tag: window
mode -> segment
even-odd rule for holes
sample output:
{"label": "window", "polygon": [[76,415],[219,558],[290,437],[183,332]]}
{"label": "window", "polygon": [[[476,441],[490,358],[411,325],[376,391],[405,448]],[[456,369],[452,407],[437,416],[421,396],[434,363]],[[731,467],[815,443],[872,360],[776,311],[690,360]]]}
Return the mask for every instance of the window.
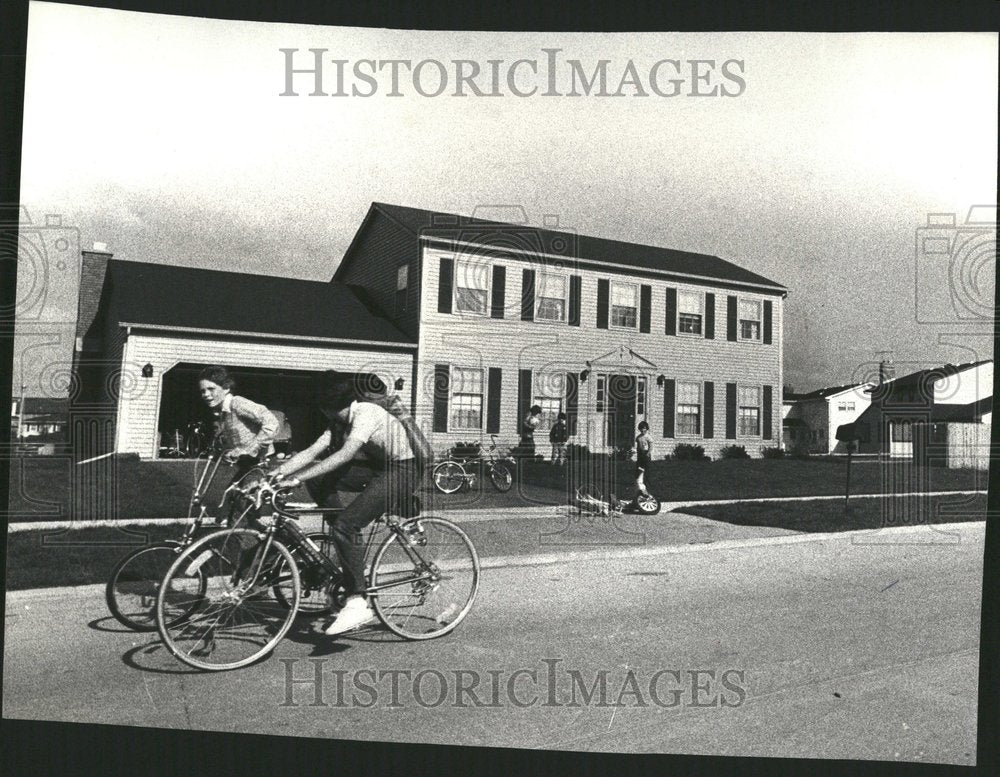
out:
{"label": "window", "polygon": [[397,316],[406,311],[407,294],[409,274],[409,264],[400,267],[397,272],[397,281],[395,301],[395,312]]}
{"label": "window", "polygon": [[455,308],[457,312],[470,313],[483,316],[487,315],[489,266],[486,262],[474,262],[466,261],[457,263],[455,285],[456,289]]}
{"label": "window", "polygon": [[738,390],[738,412],[739,432],[740,436],[760,436],[760,387],[754,386],[740,386]]}
{"label": "window", "polygon": [[616,282],[611,282],[611,325],[617,327],[636,328],[637,306],[636,300],[637,287],[631,284]]}
{"label": "window", "polygon": [[638,416],[646,416],[646,378],[641,377],[637,378],[636,411]]}
{"label": "window", "polygon": [[837,407],[838,411],[845,412],[855,412],[855,402],[839,402]]}
{"label": "window", "polygon": [[701,435],[701,384],[696,382],[678,382],[676,387],[677,395],[677,429],[679,434],[686,435]]}
{"label": "window", "polygon": [[912,442],[912,429],[910,421],[894,421],[890,423],[892,435],[891,438],[892,442]]}
{"label": "window", "polygon": [[760,340],[761,336],[761,303],[758,301],[740,299],[738,304],[739,308],[739,324],[740,338],[743,340]]}
{"label": "window", "polygon": [[701,335],[703,318],[703,296],[700,292],[680,290],[678,294],[678,332],[683,333]]}
{"label": "window", "polygon": [[478,430],[482,428],[483,402],[483,369],[470,369],[453,367],[451,371],[450,382],[452,393],[451,400],[450,429]]}
{"label": "window", "polygon": [[539,320],[560,322],[566,320],[566,280],[565,276],[545,274],[540,274],[536,283],[536,302],[535,319]]}
{"label": "window", "polygon": [[538,428],[542,430],[548,430],[556,423],[558,415],[562,410],[562,399],[565,389],[565,377],[563,373],[552,373],[548,374],[536,373],[533,403],[539,405],[542,411],[540,424]]}
{"label": "window", "polygon": [[596,412],[601,413],[605,412],[606,384],[606,376],[601,375],[597,377],[596,400]]}

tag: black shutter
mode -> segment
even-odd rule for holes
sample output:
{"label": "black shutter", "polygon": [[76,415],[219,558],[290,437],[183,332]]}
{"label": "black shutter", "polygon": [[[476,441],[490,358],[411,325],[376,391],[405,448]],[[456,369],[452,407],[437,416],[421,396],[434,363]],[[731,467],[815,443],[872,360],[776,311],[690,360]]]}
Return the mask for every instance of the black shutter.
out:
{"label": "black shutter", "polygon": [[704,335],[706,339],[714,339],[715,335],[715,293],[706,293],[705,300],[705,318]]}
{"label": "black shutter", "polygon": [[598,279],[598,285],[597,308],[597,320],[596,324],[597,328],[608,329],[609,305],[610,287],[608,279]]}
{"label": "black shutter", "polygon": [[449,258],[441,258],[440,263],[438,297],[438,313],[452,313],[454,261]]}
{"label": "black shutter", "polygon": [[649,333],[651,320],[651,286],[643,284],[640,288],[640,314],[639,329],[640,333]]}
{"label": "black shutter", "polygon": [[505,314],[505,287],[506,271],[504,266],[500,265],[494,265],[492,271],[491,312],[491,317],[495,319],[503,319]]}
{"label": "black shutter", "polygon": [[433,387],[433,432],[448,432],[448,409],[450,389],[450,372],[449,365],[436,363]]}
{"label": "black shutter", "polygon": [[677,311],[677,289],[672,287],[667,287],[665,295],[665,335],[676,335]]}
{"label": "black shutter", "polygon": [[577,430],[578,396],[578,375],[574,372],[568,372],[566,375],[566,403],[567,427],[568,433],[571,437],[576,434]]}
{"label": "black shutter", "polygon": [[486,430],[488,434],[500,434],[501,385],[502,387],[502,368],[490,367],[488,373],[487,424]]}
{"label": "black shutter", "polygon": [[736,383],[726,383],[726,439],[736,439]]}
{"label": "black shutter", "polygon": [[529,369],[519,369],[518,390],[518,409],[517,428],[520,435],[523,420],[527,414],[532,403],[532,371]]}
{"label": "black shutter", "polygon": [[727,340],[732,341],[737,341],[737,296],[727,296]]}
{"label": "black shutter", "polygon": [[772,388],[769,384],[763,387],[763,423],[762,436],[764,440],[772,440]]}
{"label": "black shutter", "polygon": [[703,437],[707,439],[714,438],[714,382],[707,380],[704,384],[704,394],[703,401],[704,405],[703,416]]}
{"label": "black shutter", "polygon": [[568,324],[572,326],[581,326],[581,295],[582,281],[581,276],[573,275],[570,278]]}
{"label": "black shutter", "polygon": [[772,344],[772,302],[769,300],[765,300],[763,308],[763,326],[764,330],[763,339],[764,344]]}
{"label": "black shutter", "polygon": [[525,321],[534,321],[535,290],[535,271],[531,269],[524,269],[522,279],[522,302],[521,319]]}
{"label": "black shutter", "polygon": [[674,430],[675,422],[675,381],[672,379],[666,379],[663,388],[663,436],[666,438],[673,438],[675,434]]}

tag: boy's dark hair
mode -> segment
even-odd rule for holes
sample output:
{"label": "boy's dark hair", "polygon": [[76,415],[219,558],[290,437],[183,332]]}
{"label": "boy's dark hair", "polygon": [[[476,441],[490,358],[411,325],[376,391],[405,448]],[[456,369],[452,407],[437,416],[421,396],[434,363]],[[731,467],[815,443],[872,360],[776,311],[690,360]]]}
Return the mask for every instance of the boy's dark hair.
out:
{"label": "boy's dark hair", "polygon": [[649,430],[649,424],[645,421],[639,422],[638,429],[640,432],[644,432]]}
{"label": "boy's dark hair", "polygon": [[335,370],[327,370],[316,377],[314,384],[314,393],[316,404],[323,410],[335,413],[349,406],[357,397],[355,382],[353,377]]}
{"label": "boy's dark hair", "polygon": [[530,413],[534,415],[538,415],[542,413],[542,409],[539,405],[535,404],[530,407]]}
{"label": "boy's dark hair", "polygon": [[566,413],[562,412],[560,412],[557,417],[557,421],[558,420],[562,421],[567,419],[567,417]]}
{"label": "boy's dark hair", "polygon": [[230,375],[225,367],[217,365],[211,365],[202,369],[199,374],[199,381],[206,380],[214,383],[223,388],[231,391],[235,389],[236,384],[234,379]]}

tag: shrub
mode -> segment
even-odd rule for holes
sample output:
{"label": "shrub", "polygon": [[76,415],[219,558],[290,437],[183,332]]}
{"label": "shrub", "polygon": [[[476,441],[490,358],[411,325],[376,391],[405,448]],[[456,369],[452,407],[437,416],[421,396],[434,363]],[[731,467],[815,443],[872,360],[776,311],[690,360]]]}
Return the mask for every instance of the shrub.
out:
{"label": "shrub", "polygon": [[676,445],[673,451],[673,458],[679,460],[705,461],[709,459],[705,454],[703,446],[685,443],[681,443]]}
{"label": "shrub", "polygon": [[730,445],[721,449],[720,454],[721,458],[726,459],[746,459],[750,458],[744,446],[736,445]]}
{"label": "shrub", "polygon": [[790,452],[790,457],[797,459],[805,459],[810,456],[809,445],[807,441],[797,441],[792,448]]}
{"label": "shrub", "polygon": [[631,461],[633,450],[632,446],[622,446],[615,448],[612,454],[612,460],[617,461]]}
{"label": "shrub", "polygon": [[767,459],[783,459],[785,456],[785,452],[782,448],[776,446],[762,449],[762,458]]}

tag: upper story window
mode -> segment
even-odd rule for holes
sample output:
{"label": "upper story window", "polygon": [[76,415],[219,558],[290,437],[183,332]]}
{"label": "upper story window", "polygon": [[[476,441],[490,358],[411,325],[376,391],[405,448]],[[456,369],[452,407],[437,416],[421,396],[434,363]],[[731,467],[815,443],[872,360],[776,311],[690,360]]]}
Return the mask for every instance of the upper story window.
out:
{"label": "upper story window", "polygon": [[855,402],[848,402],[840,401],[837,407],[838,411],[855,412]]}
{"label": "upper story window", "polygon": [[536,301],[535,320],[562,322],[566,320],[567,298],[567,280],[565,276],[541,273],[538,277],[536,285]]}
{"label": "upper story window", "polygon": [[490,266],[485,262],[461,261],[456,263],[455,292],[455,312],[467,313],[486,316],[488,312],[489,280]]}
{"label": "upper story window", "polygon": [[739,330],[741,340],[752,340],[759,341],[761,338],[761,301],[753,300],[740,299],[738,304]]}
{"label": "upper story window", "polygon": [[397,270],[397,280],[395,300],[395,311],[397,316],[406,310],[408,284],[409,278],[409,265],[405,264]]}
{"label": "upper story window", "polygon": [[696,291],[680,290],[677,297],[678,309],[678,332],[683,333],[701,335],[703,330],[703,294]]}
{"label": "upper story window", "polygon": [[617,327],[635,328],[637,319],[637,287],[633,284],[611,281],[611,325]]}

